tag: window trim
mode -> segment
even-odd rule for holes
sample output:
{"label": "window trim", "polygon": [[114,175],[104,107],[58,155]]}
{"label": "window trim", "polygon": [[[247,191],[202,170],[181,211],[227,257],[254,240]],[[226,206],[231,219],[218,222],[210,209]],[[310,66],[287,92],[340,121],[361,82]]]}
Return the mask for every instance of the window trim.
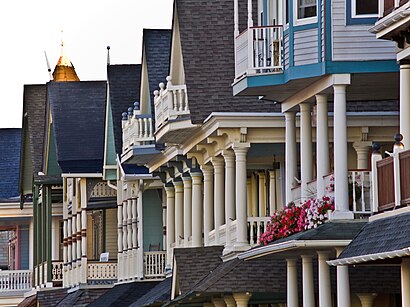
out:
{"label": "window trim", "polygon": [[320,1],[316,0],[316,16],[312,17],[303,18],[299,19],[298,16],[298,0],[293,0],[293,18],[294,16],[293,22],[294,26],[304,25],[306,24],[317,23],[318,19],[318,9],[319,11],[318,2]]}
{"label": "window trim", "polygon": [[[356,4],[357,0],[350,0],[351,8],[351,16],[349,16],[353,19],[360,18],[377,18],[378,16],[378,12],[377,12],[374,14],[364,14],[358,15],[356,12]],[[379,5],[379,0],[378,2],[378,7]]]}

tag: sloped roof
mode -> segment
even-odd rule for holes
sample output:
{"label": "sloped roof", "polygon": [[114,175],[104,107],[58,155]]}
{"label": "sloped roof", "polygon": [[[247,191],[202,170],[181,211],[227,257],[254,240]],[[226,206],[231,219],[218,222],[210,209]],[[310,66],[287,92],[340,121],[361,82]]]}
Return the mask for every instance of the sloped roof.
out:
{"label": "sloped roof", "polygon": [[127,111],[128,108],[134,106],[134,102],[138,101],[140,93],[141,65],[139,64],[131,64],[127,65],[111,65],[107,66],[107,72],[109,87],[109,91],[113,121],[114,136],[116,152],[118,154],[122,154],[122,113]]}
{"label": "sloped roof", "polygon": [[170,295],[172,283],[172,278],[166,278],[166,279],[162,281],[153,288],[134,303],[129,307],[135,307],[148,306],[155,305],[162,306],[162,304],[169,301],[170,299]]}
{"label": "sloped roof", "polygon": [[57,159],[63,173],[102,173],[104,137],[104,121],[106,94],[106,81],[83,81],[81,82],[52,82],[48,83],[48,98],[52,112],[57,151]]}
{"label": "sloped roof", "polygon": [[87,306],[102,295],[110,289],[106,288],[90,288],[88,289],[80,289],[76,291],[69,293],[67,293],[65,297],[58,302],[58,304],[52,305],[47,305],[50,306],[62,307],[83,306]]}
{"label": "sloped roof", "polygon": [[[33,176],[36,181],[39,177],[38,172],[42,171],[42,158],[44,142],[44,137],[46,118],[46,85],[24,85],[24,91],[23,106],[22,141],[21,148],[25,149],[25,140],[24,135],[28,134],[30,153],[32,158],[33,170]],[[22,175],[20,175],[20,186],[22,186]],[[23,164],[21,170],[23,172]]]}
{"label": "sloped roof", "polygon": [[[264,100],[259,100],[255,97],[233,97],[232,84],[235,76],[234,69],[234,40],[233,33],[234,25],[233,2],[229,0],[222,0],[199,3],[195,0],[175,0],[179,22],[180,34],[187,91],[190,107],[191,119],[194,124],[201,123],[213,112],[280,112],[280,106]],[[239,0],[242,8],[245,1]]]}
{"label": "sloped roof", "polygon": [[174,249],[174,257],[177,269],[180,290],[183,295],[188,291],[204,277],[222,262],[221,255],[222,257],[223,246],[208,246],[210,247],[187,248],[178,248]]}
{"label": "sloped roof", "polygon": [[162,82],[166,83],[166,78],[169,72],[170,49],[171,45],[171,30],[163,29],[143,29],[143,43],[148,73],[149,85],[149,91],[151,99],[151,110],[154,110],[154,97],[153,92],[159,88],[159,83]]}
{"label": "sloped roof", "polygon": [[5,199],[18,196],[19,194],[18,188],[19,180],[20,153],[21,137],[21,128],[15,128],[13,129],[0,129],[0,199]]}

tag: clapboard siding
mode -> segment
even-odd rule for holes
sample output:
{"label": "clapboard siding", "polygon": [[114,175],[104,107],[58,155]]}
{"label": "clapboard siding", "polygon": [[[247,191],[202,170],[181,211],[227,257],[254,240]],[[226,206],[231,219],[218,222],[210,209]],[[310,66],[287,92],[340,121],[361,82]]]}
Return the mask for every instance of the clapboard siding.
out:
{"label": "clapboard siding", "polygon": [[322,0],[321,3],[321,21],[320,19],[321,25],[321,30],[320,28],[321,34],[321,54],[322,62],[326,61],[325,60],[325,17],[324,6],[325,0]]}
{"label": "clapboard siding", "polygon": [[375,35],[368,31],[371,25],[352,25],[346,26],[346,15],[345,0],[332,0],[332,59],[335,61],[347,61],[380,60],[392,60],[396,58],[395,51],[395,44],[392,42],[376,39]]}
{"label": "clapboard siding", "polygon": [[29,269],[29,226],[27,225],[21,225],[20,228],[20,268],[21,270],[25,270]]}
{"label": "clapboard siding", "polygon": [[314,29],[306,30],[302,31],[298,31],[294,33],[294,54],[295,66],[318,63],[318,29],[316,28]]}
{"label": "clapboard siding", "polygon": [[289,35],[286,35],[284,38],[284,63],[285,69],[288,69],[289,67]]}
{"label": "clapboard siding", "polygon": [[109,252],[109,258],[112,259],[116,259],[117,257],[118,250],[117,227],[118,222],[117,217],[117,209],[107,209],[106,212],[105,236],[106,242],[106,252]]}

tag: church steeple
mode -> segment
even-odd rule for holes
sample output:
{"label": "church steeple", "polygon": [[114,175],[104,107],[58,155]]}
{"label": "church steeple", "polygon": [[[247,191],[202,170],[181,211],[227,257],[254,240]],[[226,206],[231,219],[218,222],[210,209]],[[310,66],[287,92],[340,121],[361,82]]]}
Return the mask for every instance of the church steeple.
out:
{"label": "church steeple", "polygon": [[53,81],[57,82],[72,81],[80,81],[76,73],[74,66],[64,52],[64,43],[62,39],[61,44],[61,54],[57,64],[55,67],[53,74]]}

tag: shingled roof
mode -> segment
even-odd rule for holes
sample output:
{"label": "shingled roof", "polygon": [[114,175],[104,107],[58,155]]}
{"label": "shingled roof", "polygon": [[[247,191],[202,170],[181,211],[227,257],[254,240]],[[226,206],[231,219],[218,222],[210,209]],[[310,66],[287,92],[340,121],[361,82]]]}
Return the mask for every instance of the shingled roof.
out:
{"label": "shingled roof", "polygon": [[19,196],[18,186],[19,176],[20,156],[21,134],[21,129],[16,128],[14,129],[0,129],[0,199],[6,199]]}
{"label": "shingled roof", "polygon": [[167,303],[170,299],[170,295],[172,283],[172,278],[166,278],[166,279],[162,281],[153,288],[134,303],[129,307],[153,306],[162,306],[166,301]]}
{"label": "shingled roof", "polygon": [[171,44],[171,30],[163,29],[143,29],[143,44],[148,73],[149,85],[149,91],[151,99],[151,110],[154,110],[154,97],[153,92],[159,88],[159,83],[165,81],[169,71],[170,50]]}
{"label": "shingled roof", "polygon": [[141,64],[129,64],[127,65],[109,65],[107,68],[107,75],[109,86],[109,91],[113,121],[114,136],[115,142],[116,154],[122,154],[122,113],[127,111],[128,107],[133,107],[134,102],[139,101],[140,92]]}
{"label": "shingled roof", "polygon": [[48,83],[48,98],[51,108],[56,141],[57,153],[57,159],[63,173],[101,173],[102,169],[104,138],[104,121],[106,94],[106,81],[83,81],[81,82],[54,82]]}
{"label": "shingled roof", "polygon": [[[199,2],[195,0],[175,0],[179,22],[180,35],[188,97],[190,106],[191,119],[194,124],[202,123],[212,112],[280,112],[280,106],[267,101],[259,100],[253,97],[233,97],[232,84],[235,76],[234,71],[234,40],[233,33],[234,25],[233,2],[229,0],[222,0],[207,2]],[[240,5],[244,6],[245,0],[240,0]]]}

